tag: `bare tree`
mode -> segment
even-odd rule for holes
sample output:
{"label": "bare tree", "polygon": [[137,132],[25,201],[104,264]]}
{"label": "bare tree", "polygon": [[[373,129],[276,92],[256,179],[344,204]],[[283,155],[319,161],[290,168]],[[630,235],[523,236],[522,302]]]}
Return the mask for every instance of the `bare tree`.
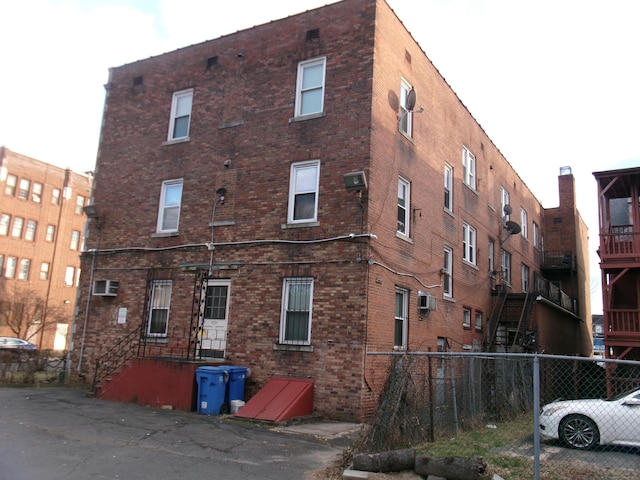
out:
{"label": "bare tree", "polygon": [[4,297],[0,302],[0,326],[6,326],[17,337],[25,340],[29,340],[51,329],[55,329],[58,322],[65,321],[64,313],[61,308],[49,305],[44,297],[38,294],[33,288],[14,285],[12,289],[8,289],[4,293]]}

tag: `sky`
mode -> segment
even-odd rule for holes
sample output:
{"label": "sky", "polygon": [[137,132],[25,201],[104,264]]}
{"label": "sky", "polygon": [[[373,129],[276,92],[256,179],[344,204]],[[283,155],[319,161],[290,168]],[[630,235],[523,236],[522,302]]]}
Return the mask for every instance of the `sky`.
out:
{"label": "sky", "polygon": [[[597,193],[593,172],[640,165],[640,41],[637,36],[640,1],[630,0],[387,0],[419,45],[512,166],[546,209],[558,206],[557,178],[560,167],[570,166],[576,182],[578,208],[589,229],[589,243],[592,314],[603,313],[597,253],[598,237]],[[9,0],[0,2],[0,145],[39,160],[80,172],[94,170],[109,69],[335,2],[330,0]]]}

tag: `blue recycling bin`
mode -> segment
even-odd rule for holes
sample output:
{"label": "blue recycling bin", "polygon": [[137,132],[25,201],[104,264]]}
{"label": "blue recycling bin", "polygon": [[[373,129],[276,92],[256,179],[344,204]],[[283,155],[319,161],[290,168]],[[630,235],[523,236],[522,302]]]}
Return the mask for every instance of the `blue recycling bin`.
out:
{"label": "blue recycling bin", "polygon": [[231,400],[240,400],[244,401],[244,396],[245,382],[248,372],[248,367],[232,366],[222,367],[228,369],[229,374],[228,393],[225,400],[226,400],[227,405],[231,405]]}
{"label": "blue recycling bin", "polygon": [[198,388],[198,400],[197,413],[207,415],[216,415],[220,414],[224,403],[227,392],[227,386],[229,378],[229,371],[222,367],[203,366],[196,369],[196,376]]}

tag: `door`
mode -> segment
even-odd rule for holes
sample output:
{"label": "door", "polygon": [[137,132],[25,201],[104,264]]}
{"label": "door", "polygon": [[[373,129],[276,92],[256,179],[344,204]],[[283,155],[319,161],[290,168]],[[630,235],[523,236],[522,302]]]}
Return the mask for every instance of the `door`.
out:
{"label": "door", "polygon": [[227,337],[230,284],[230,280],[212,279],[207,279],[203,284],[203,290],[204,302],[201,303],[203,311],[201,313],[202,325],[200,349],[197,353],[198,357],[224,358],[225,354]]}

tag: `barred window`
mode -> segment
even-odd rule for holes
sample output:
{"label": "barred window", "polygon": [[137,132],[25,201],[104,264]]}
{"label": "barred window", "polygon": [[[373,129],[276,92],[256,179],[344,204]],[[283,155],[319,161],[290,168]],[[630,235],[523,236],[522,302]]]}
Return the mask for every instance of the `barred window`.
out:
{"label": "barred window", "polygon": [[280,343],[309,345],[311,337],[311,325],[313,294],[313,278],[284,278],[280,335]]}
{"label": "barred window", "polygon": [[147,332],[149,336],[166,336],[167,332],[171,295],[172,283],[170,280],[153,281],[151,297]]}

